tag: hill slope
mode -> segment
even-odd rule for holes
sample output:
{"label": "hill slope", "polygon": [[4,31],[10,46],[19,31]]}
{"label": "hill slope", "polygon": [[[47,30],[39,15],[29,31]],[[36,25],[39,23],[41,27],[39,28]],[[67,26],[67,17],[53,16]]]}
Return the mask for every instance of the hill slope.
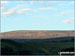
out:
{"label": "hill slope", "polygon": [[55,37],[53,38],[57,37],[61,37],[70,36],[74,36],[74,31],[38,31],[28,30],[30,31],[26,30],[22,30],[24,31],[14,31],[2,33],[0,33],[0,38],[25,38],[29,39],[27,38],[31,39],[36,38],[34,39],[41,38],[51,38]]}
{"label": "hill slope", "polygon": [[[1,54],[4,55],[13,55],[11,54],[16,55],[33,55],[31,56],[36,55],[34,56],[39,55],[44,55],[42,56],[51,55],[53,56],[54,55],[58,55],[58,52],[63,51],[72,51],[73,53],[74,49],[74,40],[72,39],[68,40],[56,41],[51,41],[48,39],[36,41],[30,40],[31,41],[27,41],[24,39],[22,40],[20,39],[15,39],[15,41],[10,39],[1,39]],[[23,40],[24,40],[24,42],[22,42]],[[68,56],[67,54],[66,56]],[[19,42],[18,43],[18,41],[19,41]]]}

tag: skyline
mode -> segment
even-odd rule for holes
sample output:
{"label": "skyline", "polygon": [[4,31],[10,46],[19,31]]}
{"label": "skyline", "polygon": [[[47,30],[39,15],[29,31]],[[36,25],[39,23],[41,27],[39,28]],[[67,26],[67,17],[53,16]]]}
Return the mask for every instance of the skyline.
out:
{"label": "skyline", "polygon": [[1,9],[0,7],[1,13],[1,32],[5,32],[17,30],[74,30],[74,19],[75,21],[74,16],[74,1],[1,1]]}

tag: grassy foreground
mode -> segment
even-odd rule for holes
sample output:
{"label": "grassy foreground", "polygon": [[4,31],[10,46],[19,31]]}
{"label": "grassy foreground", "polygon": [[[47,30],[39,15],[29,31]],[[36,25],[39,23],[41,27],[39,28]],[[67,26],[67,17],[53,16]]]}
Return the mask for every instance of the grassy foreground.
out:
{"label": "grassy foreground", "polygon": [[[34,42],[33,40],[28,40],[27,42],[26,40],[23,40],[23,42],[21,42],[22,40],[18,39],[17,40],[14,39],[14,40],[11,40],[11,39],[1,39],[1,53],[2,55],[58,55],[58,52],[60,52],[60,51],[74,51],[74,39],[69,39],[69,40],[61,40],[61,41],[51,41],[52,40],[46,39],[46,40],[35,40]],[[19,40],[19,41],[18,41]]]}

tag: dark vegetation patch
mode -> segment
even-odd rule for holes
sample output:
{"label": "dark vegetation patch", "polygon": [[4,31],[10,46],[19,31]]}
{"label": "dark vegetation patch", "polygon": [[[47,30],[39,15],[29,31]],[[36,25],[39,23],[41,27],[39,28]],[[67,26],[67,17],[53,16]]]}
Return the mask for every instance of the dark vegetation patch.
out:
{"label": "dark vegetation patch", "polygon": [[[4,55],[58,55],[58,52],[63,51],[74,51],[74,38],[70,39],[66,40],[68,39],[64,40],[58,41],[52,41],[48,39],[44,40],[41,40],[37,41],[39,40],[35,41],[31,40],[27,41],[26,40],[22,42],[20,41],[23,41],[19,39],[19,41],[14,40],[16,41],[9,39],[1,39],[1,54]],[[18,40],[18,39],[17,38],[17,40]]]}

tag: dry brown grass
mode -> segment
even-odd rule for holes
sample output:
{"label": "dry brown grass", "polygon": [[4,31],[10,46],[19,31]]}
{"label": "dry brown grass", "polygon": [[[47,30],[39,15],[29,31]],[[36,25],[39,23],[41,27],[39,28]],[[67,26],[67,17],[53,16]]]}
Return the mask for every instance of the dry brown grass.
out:
{"label": "dry brown grass", "polygon": [[35,31],[29,30],[31,31],[25,30],[27,31],[23,30],[25,31],[14,31],[10,32],[0,33],[0,38],[13,38],[11,37],[16,38],[18,38],[22,37],[23,38],[27,37],[32,38],[46,38],[59,37],[70,36],[74,36],[74,31]]}

